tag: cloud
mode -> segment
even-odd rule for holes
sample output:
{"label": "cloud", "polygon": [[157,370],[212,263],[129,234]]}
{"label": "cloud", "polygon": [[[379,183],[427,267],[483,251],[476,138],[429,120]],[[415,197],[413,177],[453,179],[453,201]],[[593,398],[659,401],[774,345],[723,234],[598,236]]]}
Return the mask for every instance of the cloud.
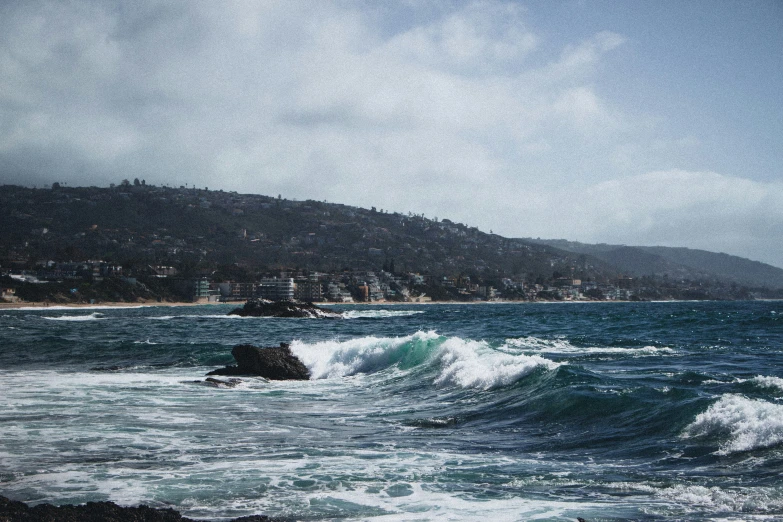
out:
{"label": "cloud", "polygon": [[[530,25],[527,11],[517,3],[490,0],[449,4],[284,1],[168,4],[150,0],[130,3],[86,2],[11,2],[0,7],[0,180],[15,183],[107,184],[135,176],[154,184],[189,184],[302,199],[308,198],[447,217],[513,236],[537,235],[602,240],[610,238],[671,239],[702,240],[711,222],[729,231],[725,215],[712,208],[701,184],[725,187],[715,197],[733,190],[752,191],[734,178],[712,174],[661,174],[661,160],[684,137],[661,135],[650,118],[631,117],[602,89],[604,66],[626,42],[625,36],[604,30],[576,41],[550,42]],[[752,229],[753,210],[733,200],[721,203]],[[701,227],[681,227],[675,236],[663,224],[667,218],[683,224],[691,212],[700,212]],[[759,211],[776,188],[757,186],[765,195],[754,208]],[[624,203],[642,193],[642,203]],[[670,195],[667,185],[685,192]]]}
{"label": "cloud", "polygon": [[760,182],[708,172],[668,170],[651,172],[599,182],[576,192],[564,190],[554,196],[547,193],[541,205],[557,206],[562,210],[547,222],[538,224],[542,237],[564,236],[586,241],[644,245],[685,246],[742,255],[748,251],[756,252],[759,258],[778,265],[783,256],[783,244],[769,239],[778,236],[783,227],[783,182]]}

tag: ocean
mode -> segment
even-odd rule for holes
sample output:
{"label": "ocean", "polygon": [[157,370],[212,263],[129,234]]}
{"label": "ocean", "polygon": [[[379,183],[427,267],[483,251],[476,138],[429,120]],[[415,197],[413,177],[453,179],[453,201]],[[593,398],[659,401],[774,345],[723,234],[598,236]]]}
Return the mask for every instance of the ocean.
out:
{"label": "ocean", "polygon": [[[187,517],[218,520],[260,513],[299,520],[455,521],[666,520],[783,520],[783,302],[565,303],[382,305],[333,306],[346,314],[342,320],[247,318],[226,315],[234,306],[0,309],[0,494],[23,502],[63,504],[110,500],[120,504],[175,508]],[[275,346],[286,341],[314,375],[310,381],[271,382],[247,377],[235,388],[200,384],[208,371],[233,363],[231,348],[240,343]]]}

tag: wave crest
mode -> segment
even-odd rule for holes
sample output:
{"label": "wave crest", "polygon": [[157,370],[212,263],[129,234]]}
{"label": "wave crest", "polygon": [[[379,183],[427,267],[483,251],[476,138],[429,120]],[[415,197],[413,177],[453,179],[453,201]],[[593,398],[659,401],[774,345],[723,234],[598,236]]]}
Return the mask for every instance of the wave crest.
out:
{"label": "wave crest", "polygon": [[705,411],[697,416],[693,423],[686,427],[682,435],[684,438],[707,437],[715,437],[725,439],[717,453],[723,455],[774,446],[783,443],[783,405],[774,404],[761,400],[752,400],[739,395],[728,394],[723,396]]}
{"label": "wave crest", "polygon": [[436,384],[451,382],[465,388],[478,388],[487,389],[511,384],[540,367],[551,371],[561,365],[537,355],[510,354],[493,350],[485,341],[468,341],[458,338],[449,338],[442,345],[442,350],[440,357],[442,368],[440,375],[436,380]]}
{"label": "wave crest", "polygon": [[783,391],[783,378],[771,376],[765,376],[759,375],[749,380],[757,386],[764,388],[776,388],[781,391]]}
{"label": "wave crest", "polygon": [[314,379],[336,378],[363,373],[371,373],[394,367],[405,370],[429,363],[436,367],[437,374],[432,381],[434,385],[453,384],[465,388],[477,388],[486,389],[511,384],[538,368],[553,369],[561,365],[537,355],[511,354],[496,350],[484,341],[465,340],[458,337],[443,337],[434,332],[421,332],[401,337],[365,337],[344,341],[323,341],[310,344],[295,340],[291,345],[292,352],[309,368]]}
{"label": "wave crest", "polygon": [[70,321],[74,322],[89,321],[106,319],[102,313],[95,312],[88,315],[64,315],[55,317],[51,316],[42,316],[43,319],[54,321]]}
{"label": "wave crest", "polygon": [[578,347],[563,339],[543,339],[535,337],[526,337],[522,338],[517,338],[507,339],[506,343],[512,347],[531,352],[548,353],[563,355],[603,355],[607,354],[635,356],[636,357],[655,356],[676,353],[673,349],[666,347],[645,346],[632,348],[600,346],[596,347]]}
{"label": "wave crest", "polygon": [[435,332],[418,332],[409,336],[389,338],[371,336],[342,341],[323,341],[310,344],[297,341],[291,342],[291,350],[311,371],[312,378],[318,379],[342,377],[362,373],[370,373],[390,367],[401,362],[409,356],[413,356],[416,351],[426,350],[427,344],[439,338]]}
{"label": "wave crest", "polygon": [[411,316],[426,313],[421,310],[385,310],[351,310],[342,312],[343,317],[347,319],[374,318],[386,318]]}

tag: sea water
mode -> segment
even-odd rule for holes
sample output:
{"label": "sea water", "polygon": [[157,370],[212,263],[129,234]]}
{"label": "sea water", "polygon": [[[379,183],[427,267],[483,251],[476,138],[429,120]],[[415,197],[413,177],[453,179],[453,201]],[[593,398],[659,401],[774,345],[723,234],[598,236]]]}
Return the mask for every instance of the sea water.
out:
{"label": "sea water", "polygon": [[[216,520],[258,513],[302,520],[589,520],[783,520],[783,302],[671,302],[665,303],[453,304],[333,307],[346,313],[342,320],[247,318],[227,315],[232,306],[0,310],[0,493],[17,501],[61,504],[108,500],[124,505],[171,506],[189,517]],[[199,384],[207,371],[232,363],[231,348],[240,342],[271,347],[285,341],[313,373],[310,381],[275,382],[247,377],[235,388]]]}

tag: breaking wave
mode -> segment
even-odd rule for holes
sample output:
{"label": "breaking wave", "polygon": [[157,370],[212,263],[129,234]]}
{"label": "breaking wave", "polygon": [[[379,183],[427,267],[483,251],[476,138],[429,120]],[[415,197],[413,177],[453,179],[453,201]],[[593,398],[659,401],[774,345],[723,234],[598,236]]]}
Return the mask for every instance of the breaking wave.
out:
{"label": "breaking wave", "polygon": [[716,438],[721,442],[717,454],[722,455],[771,447],[783,443],[783,405],[774,404],[761,400],[748,399],[740,395],[728,394],[723,396],[703,413],[699,414],[693,422],[687,426],[682,434],[683,438]]}
{"label": "breaking wave", "polygon": [[749,380],[750,382],[759,387],[766,388],[775,388],[778,390],[783,391],[783,378],[776,377],[772,376],[765,376],[759,375]]}
{"label": "breaking wave", "polygon": [[292,352],[309,368],[314,379],[334,378],[366,373],[373,373],[394,367],[401,370],[408,370],[425,365],[432,365],[436,372],[432,382],[436,385],[452,384],[465,388],[488,389],[511,384],[539,368],[552,370],[561,365],[537,355],[512,354],[493,348],[488,342],[467,340],[457,337],[446,337],[433,332],[421,332],[401,337],[365,337],[344,341],[325,341],[313,343],[294,341],[291,345]]}

